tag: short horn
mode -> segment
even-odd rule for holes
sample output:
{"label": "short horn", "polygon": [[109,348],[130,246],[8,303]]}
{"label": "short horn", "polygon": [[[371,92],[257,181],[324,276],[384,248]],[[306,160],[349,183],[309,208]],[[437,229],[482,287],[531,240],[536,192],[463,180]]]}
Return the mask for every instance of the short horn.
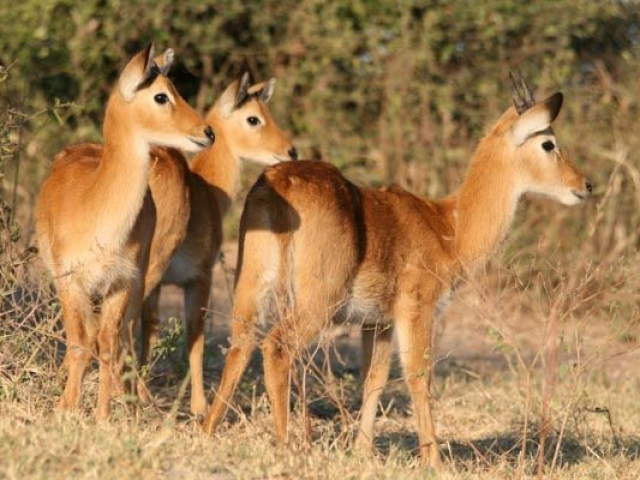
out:
{"label": "short horn", "polygon": [[521,114],[530,108],[535,104],[533,93],[526,80],[519,70],[517,74],[518,79],[511,70],[509,74],[510,79],[514,105],[518,114]]}

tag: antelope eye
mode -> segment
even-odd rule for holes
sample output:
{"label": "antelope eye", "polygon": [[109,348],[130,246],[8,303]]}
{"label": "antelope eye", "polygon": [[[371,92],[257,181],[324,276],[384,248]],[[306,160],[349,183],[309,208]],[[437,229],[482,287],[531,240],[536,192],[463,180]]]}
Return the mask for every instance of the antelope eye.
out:
{"label": "antelope eye", "polygon": [[254,116],[251,116],[247,118],[247,120],[248,124],[252,126],[256,126],[260,124],[260,120],[258,117]]}
{"label": "antelope eye", "polygon": [[164,93],[159,93],[154,96],[154,101],[158,104],[163,105],[169,102],[169,97]]}
{"label": "antelope eye", "polygon": [[551,141],[546,141],[542,143],[542,148],[547,152],[549,152],[555,149],[555,144]]}

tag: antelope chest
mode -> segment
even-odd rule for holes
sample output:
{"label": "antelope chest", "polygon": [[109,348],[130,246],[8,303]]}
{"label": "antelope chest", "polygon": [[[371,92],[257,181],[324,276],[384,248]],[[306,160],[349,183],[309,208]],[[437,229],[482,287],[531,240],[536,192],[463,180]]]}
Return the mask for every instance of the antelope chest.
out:
{"label": "antelope chest", "polygon": [[83,285],[84,290],[94,295],[106,295],[106,290],[118,285],[129,285],[139,278],[139,271],[134,261],[122,254],[105,250],[87,252],[83,254],[65,258],[64,262],[58,265],[54,272],[55,275],[62,278],[66,277],[68,281]]}

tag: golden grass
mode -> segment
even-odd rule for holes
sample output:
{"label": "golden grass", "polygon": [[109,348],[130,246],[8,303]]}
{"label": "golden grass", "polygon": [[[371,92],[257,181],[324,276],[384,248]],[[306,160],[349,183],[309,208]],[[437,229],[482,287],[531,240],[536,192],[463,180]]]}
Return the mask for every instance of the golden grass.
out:
{"label": "golden grass", "polygon": [[[375,457],[352,453],[331,440],[336,418],[314,419],[312,423],[316,435],[310,446],[303,439],[304,423],[299,412],[293,417],[291,446],[278,447],[273,444],[270,419],[264,399],[257,402],[257,409],[233,423],[226,424],[214,438],[202,436],[190,419],[170,422],[151,410],[143,411],[136,421],[122,408],[118,409],[112,423],[96,424],[89,414],[62,414],[51,412],[51,402],[37,402],[49,392],[3,402],[0,408],[0,478],[238,478],[426,478],[412,450],[416,447],[412,423],[403,409],[392,408],[379,418],[377,443],[382,454]],[[445,464],[444,478],[508,478],[532,476],[535,472],[536,430],[532,425],[527,441],[528,454],[521,458],[523,418],[528,414],[518,396],[519,380],[497,374],[475,379],[465,374],[452,374],[438,382],[441,389],[435,411]],[[560,458],[553,470],[554,478],[637,478],[640,473],[640,439],[633,434],[639,430],[640,408],[636,400],[638,384],[636,380],[617,385],[615,395],[604,385],[592,381],[588,401],[573,410],[559,447]],[[606,416],[597,411],[607,408],[615,422],[612,429]],[[557,431],[552,437],[551,445],[561,435]]]}
{"label": "golden grass", "polygon": [[[290,445],[274,445],[268,402],[264,393],[260,356],[256,353],[239,389],[227,421],[213,438],[204,437],[188,413],[188,402],[179,395],[185,361],[180,350],[180,337],[165,335],[163,355],[152,368],[150,384],[156,403],[130,413],[130,405],[117,402],[112,423],[96,424],[93,415],[97,375],[95,367],[88,371],[82,412],[60,413],[53,410],[65,376],[59,370],[63,347],[55,297],[47,288],[34,263],[14,264],[12,284],[5,277],[0,332],[0,478],[96,478],[295,479],[428,478],[434,473],[419,467],[410,400],[396,363],[382,400],[376,425],[378,454],[374,456],[350,451],[349,444],[356,427],[360,399],[358,331],[345,331],[317,347],[313,363],[300,362],[294,381]],[[528,478],[537,477],[540,431],[546,417],[549,423],[545,437],[545,473],[559,479],[630,479],[640,477],[640,410],[635,298],[637,276],[616,289],[599,287],[613,271],[598,270],[595,280],[587,269],[570,273],[556,266],[534,276],[517,261],[506,259],[504,267],[491,266],[487,272],[461,285],[437,330],[434,412],[446,469],[438,478],[465,479]],[[223,360],[221,351],[226,343],[229,302],[229,275],[235,247],[226,245],[227,264],[216,268],[214,327],[210,328],[206,361],[207,384],[217,386]],[[179,316],[175,292],[164,295],[163,311]],[[300,379],[305,379],[305,408],[301,408]],[[558,321],[554,335],[548,334],[555,314]],[[606,320],[617,306],[617,322]],[[555,357],[551,356],[550,345],[556,345]]]}

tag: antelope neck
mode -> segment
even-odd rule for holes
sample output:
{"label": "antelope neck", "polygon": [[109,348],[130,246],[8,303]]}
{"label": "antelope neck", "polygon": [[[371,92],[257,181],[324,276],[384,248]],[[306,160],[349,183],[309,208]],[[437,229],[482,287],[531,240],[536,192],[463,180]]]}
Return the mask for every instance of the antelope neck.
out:
{"label": "antelope neck", "polygon": [[91,193],[91,204],[78,205],[79,210],[84,206],[98,211],[98,218],[103,219],[96,234],[98,243],[110,244],[117,238],[123,243],[128,239],[127,234],[132,228],[141,209],[148,185],[149,167],[149,144],[126,116],[113,111],[117,107],[112,100],[108,106],[104,124],[104,147],[102,156],[92,182],[88,189]]}
{"label": "antelope neck", "polygon": [[219,212],[222,218],[226,214],[238,190],[240,171],[240,161],[232,152],[228,140],[224,119],[223,120],[215,111],[207,120],[216,133],[216,140],[211,147],[200,152],[195,157],[192,164],[192,171],[198,174],[208,185],[218,204]]}
{"label": "antelope neck", "polygon": [[510,167],[509,155],[493,144],[496,139],[485,139],[478,147],[472,159],[468,173],[456,196],[455,244],[458,255],[464,266],[469,266],[484,262],[503,239],[512,221],[517,203],[520,195],[515,184],[514,174]]}

